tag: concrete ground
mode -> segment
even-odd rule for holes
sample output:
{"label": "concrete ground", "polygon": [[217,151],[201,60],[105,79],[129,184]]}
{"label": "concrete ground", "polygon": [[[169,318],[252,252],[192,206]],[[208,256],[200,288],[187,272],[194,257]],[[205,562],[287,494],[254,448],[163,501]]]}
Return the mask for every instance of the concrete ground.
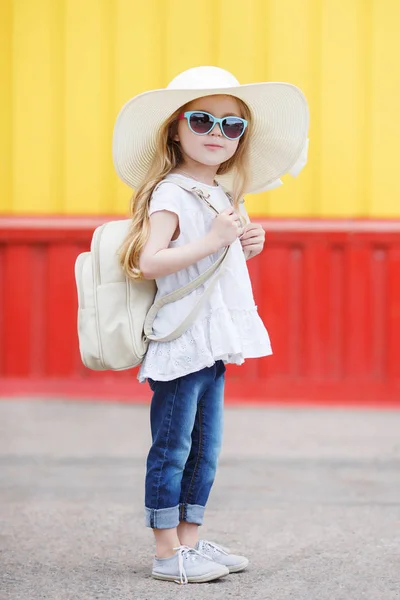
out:
{"label": "concrete ground", "polygon": [[146,453],[149,445],[148,408],[143,406],[49,401],[12,401],[0,401],[0,600],[91,600],[98,599],[171,600],[176,598],[226,600],[388,600],[400,597],[400,411],[251,408],[226,408],[225,440],[217,479],[210,500],[202,536],[248,556],[252,562],[247,571],[210,584],[182,586],[150,579],[153,548],[152,534],[143,524],[143,483]]}

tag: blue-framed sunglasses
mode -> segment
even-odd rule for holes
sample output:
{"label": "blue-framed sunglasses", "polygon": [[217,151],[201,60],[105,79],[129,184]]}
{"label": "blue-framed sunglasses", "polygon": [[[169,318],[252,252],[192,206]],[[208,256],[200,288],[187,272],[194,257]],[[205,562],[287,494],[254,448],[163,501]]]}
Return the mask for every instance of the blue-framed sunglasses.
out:
{"label": "blue-framed sunglasses", "polygon": [[245,131],[248,124],[248,121],[239,117],[233,116],[228,116],[221,118],[217,118],[211,114],[203,111],[188,111],[179,115],[178,119],[186,119],[189,127],[192,132],[197,135],[205,135],[211,132],[218,122],[222,133],[227,139],[236,140],[240,138]]}

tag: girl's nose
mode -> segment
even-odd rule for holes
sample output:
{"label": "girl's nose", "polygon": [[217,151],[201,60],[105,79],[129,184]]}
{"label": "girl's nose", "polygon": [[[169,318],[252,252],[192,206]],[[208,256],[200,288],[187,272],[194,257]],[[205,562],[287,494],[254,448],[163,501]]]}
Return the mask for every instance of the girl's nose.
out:
{"label": "girl's nose", "polygon": [[217,123],[213,129],[211,133],[211,135],[217,135],[221,137],[222,135],[221,128],[219,123]]}

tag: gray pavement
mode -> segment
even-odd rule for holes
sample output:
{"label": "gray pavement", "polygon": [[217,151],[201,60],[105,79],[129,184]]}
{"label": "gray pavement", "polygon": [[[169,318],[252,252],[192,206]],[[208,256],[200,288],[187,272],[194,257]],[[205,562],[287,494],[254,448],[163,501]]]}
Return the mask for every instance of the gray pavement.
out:
{"label": "gray pavement", "polygon": [[152,534],[143,524],[143,483],[146,453],[149,445],[148,407],[73,401],[0,401],[0,600],[87,600],[102,599],[167,600],[176,598],[274,600],[389,600],[400,596],[400,412],[279,408],[226,408],[224,445],[218,475],[207,510],[203,536],[247,555],[252,563],[247,571],[210,584],[184,586],[151,580],[150,573],[153,550]]}

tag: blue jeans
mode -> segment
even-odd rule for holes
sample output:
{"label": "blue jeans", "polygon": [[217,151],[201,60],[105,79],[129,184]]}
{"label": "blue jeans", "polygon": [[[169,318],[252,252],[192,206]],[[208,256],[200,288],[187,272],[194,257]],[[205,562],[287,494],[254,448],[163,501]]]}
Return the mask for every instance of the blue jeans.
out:
{"label": "blue jeans", "polygon": [[168,382],[148,380],[153,393],[150,415],[152,438],[152,445],[148,455],[145,492],[146,525],[151,528],[164,529],[176,527],[182,521],[202,525],[205,508],[214,480],[222,442],[223,426],[224,381],[225,366],[222,361],[218,361],[212,366]]}

